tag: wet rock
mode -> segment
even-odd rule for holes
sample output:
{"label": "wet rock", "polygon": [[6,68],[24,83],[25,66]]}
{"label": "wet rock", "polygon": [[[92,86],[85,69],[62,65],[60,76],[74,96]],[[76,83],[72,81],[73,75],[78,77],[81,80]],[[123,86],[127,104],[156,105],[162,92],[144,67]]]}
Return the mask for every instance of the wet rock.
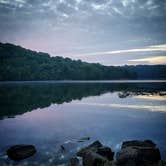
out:
{"label": "wet rock", "polygon": [[27,158],[34,155],[36,152],[36,150],[34,146],[32,145],[16,145],[11,147],[7,150],[7,154],[10,159],[17,161]]}
{"label": "wet rock", "polygon": [[158,148],[156,148],[156,144],[150,140],[138,141],[139,140],[134,140],[132,141],[127,141],[122,143],[122,147],[120,152],[118,152],[116,157],[117,161],[117,165],[121,165],[126,166],[124,165],[130,166],[130,165],[134,166],[141,165],[141,166],[158,165],[158,163],[161,159],[160,152]]}
{"label": "wet rock", "polygon": [[82,149],[78,152],[77,151],[77,156],[83,157],[85,154],[91,151],[92,152],[97,152],[98,148],[102,147],[103,146],[99,141],[95,141],[95,142],[86,147]]}
{"label": "wet rock", "polygon": [[70,160],[70,166],[78,166],[79,164],[79,159],[76,157],[72,158]]}
{"label": "wet rock", "polygon": [[112,152],[111,148],[107,147],[103,147],[105,146],[101,147],[98,148],[96,153],[97,153],[106,158],[110,161],[113,160],[114,154],[114,152]]}
{"label": "wet rock", "polygon": [[140,140],[132,140],[134,141],[129,141],[123,142],[121,149],[117,154],[116,156],[116,160],[113,160],[114,156],[114,152],[112,152],[111,148],[103,146],[99,141],[95,141],[95,142],[77,152],[77,155],[82,157],[84,166],[163,166],[166,164],[165,163],[161,161],[161,158],[159,149],[157,148],[155,143],[150,140],[138,141]]}
{"label": "wet rock", "polygon": [[156,144],[150,140],[138,141],[139,140],[135,140],[131,141],[126,141],[122,143],[122,149],[128,147],[138,146],[141,147],[150,147],[155,148],[156,146]]}
{"label": "wet rock", "polygon": [[129,147],[124,148],[119,152],[118,152],[116,157],[117,161],[117,165],[119,166],[123,166],[128,165],[126,166],[133,165],[131,166],[143,165],[147,165],[151,163],[151,165],[156,164],[161,160],[160,153],[158,148],[149,147],[133,146],[134,147],[129,146]]}
{"label": "wet rock", "polygon": [[84,148],[80,150],[77,154],[79,156],[83,157],[83,165],[86,166],[111,166],[113,165],[111,161],[113,160],[114,152],[112,152],[111,148],[103,146],[99,141],[95,141],[95,142]]}
{"label": "wet rock", "polygon": [[103,157],[100,155],[91,151],[90,153],[90,151],[86,153],[83,158],[83,165],[86,166],[103,166],[107,163],[110,162],[104,157]]}
{"label": "wet rock", "polygon": [[110,161],[108,160],[104,157],[98,154],[93,152],[90,152],[86,154],[83,158],[83,166],[116,166],[116,165],[115,161]]}

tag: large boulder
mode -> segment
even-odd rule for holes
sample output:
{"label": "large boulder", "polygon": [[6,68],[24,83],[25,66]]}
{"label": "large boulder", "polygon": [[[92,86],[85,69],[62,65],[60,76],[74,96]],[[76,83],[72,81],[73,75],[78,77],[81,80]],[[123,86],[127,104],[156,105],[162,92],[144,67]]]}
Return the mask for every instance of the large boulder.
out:
{"label": "large boulder", "polygon": [[11,147],[7,150],[7,154],[10,159],[17,161],[27,158],[34,155],[36,152],[36,150],[34,146],[32,145],[16,145]]}
{"label": "large boulder", "polygon": [[88,152],[88,154],[87,152],[83,158],[83,166],[110,166],[113,164],[104,157],[96,153],[92,152]]}
{"label": "large boulder", "polygon": [[74,157],[70,159],[70,164],[68,165],[73,166],[78,166],[79,164],[79,159],[76,157]]}
{"label": "large boulder", "polygon": [[160,152],[158,148],[156,148],[154,143],[153,142],[149,140],[144,140],[146,141],[128,141],[123,143],[122,145],[122,149],[118,152],[116,156],[117,164],[119,166],[130,166],[128,165],[136,166],[153,165],[157,165],[158,163],[161,159]]}
{"label": "large boulder", "polygon": [[113,160],[114,152],[112,152],[111,148],[104,146],[98,141],[95,141],[95,142],[84,148],[80,150],[77,154],[78,156],[83,157],[83,165],[86,166],[111,166],[113,165],[112,160]]}
{"label": "large boulder", "polygon": [[99,147],[96,152],[96,153],[101,155],[102,156],[106,158],[110,161],[112,161],[114,156],[114,152],[112,152],[111,148],[103,146],[104,147]]}

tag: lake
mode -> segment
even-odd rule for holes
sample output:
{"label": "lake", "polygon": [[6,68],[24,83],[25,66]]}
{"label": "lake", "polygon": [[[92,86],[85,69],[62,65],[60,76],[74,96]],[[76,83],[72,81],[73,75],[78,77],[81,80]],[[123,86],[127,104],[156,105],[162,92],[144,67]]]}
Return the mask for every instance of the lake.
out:
{"label": "lake", "polygon": [[[0,161],[1,165],[41,165],[39,164],[50,165],[54,164],[56,165],[64,163],[82,147],[96,140],[100,141],[104,144],[111,147],[113,151],[119,150],[122,142],[126,140],[141,139],[139,140],[152,139],[160,149],[163,160],[166,160],[166,82],[164,81],[131,81],[126,82],[122,81],[118,82],[105,81],[85,82],[87,81],[80,82],[64,81],[59,82],[51,81],[41,82],[12,82],[0,83]],[[19,162],[15,162],[8,159],[5,153],[9,147],[17,144],[33,144],[37,148],[37,152],[34,156]],[[90,140],[81,140],[85,137],[90,137]],[[62,144],[66,149],[65,153],[61,148]]]}

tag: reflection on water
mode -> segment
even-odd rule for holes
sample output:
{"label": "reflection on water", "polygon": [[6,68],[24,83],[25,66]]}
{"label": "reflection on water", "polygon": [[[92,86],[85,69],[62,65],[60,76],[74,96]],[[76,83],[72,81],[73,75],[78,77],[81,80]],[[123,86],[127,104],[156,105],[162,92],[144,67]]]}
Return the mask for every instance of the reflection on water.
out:
{"label": "reflection on water", "polygon": [[[66,83],[57,84],[51,83],[38,83],[22,84],[0,84],[0,133],[1,137],[0,146],[0,161],[7,164],[11,164],[13,162],[5,157],[5,151],[10,145],[21,144],[32,144],[36,146],[38,151],[36,155],[28,159],[21,161],[22,166],[27,164],[34,165],[39,163],[43,163],[46,165],[59,164],[64,162],[69,158],[81,147],[97,139],[109,146],[115,151],[119,148],[122,141],[132,139],[150,139],[154,140],[161,150],[162,158],[166,160],[166,135],[165,131],[166,125],[166,83],[128,83],[124,84],[116,83],[93,83],[89,84],[83,83],[79,84],[73,83],[68,84]],[[64,144],[68,149],[65,153],[61,152],[60,145]],[[76,141],[83,137],[90,137],[91,139],[84,142]]]}
{"label": "reflection on water", "polygon": [[163,94],[157,95],[145,95],[147,96],[140,95],[134,97],[140,99],[153,100],[166,101],[166,95],[165,92],[163,96]]}
{"label": "reflection on water", "polygon": [[145,109],[151,111],[161,111],[166,112],[166,105],[161,106],[157,106],[151,105],[153,106],[147,105],[133,105],[119,104],[106,104],[92,103],[80,103],[78,104],[93,106],[107,107],[122,108],[138,109],[140,110],[141,109]]}
{"label": "reflection on water", "polygon": [[47,107],[54,103],[55,104],[62,104],[65,102],[70,102],[77,99],[81,100],[82,98],[90,96],[98,96],[105,93],[110,92],[118,92],[118,97],[123,98],[134,96],[139,96],[137,97],[143,96],[146,98],[150,98],[150,95],[156,96],[160,96],[160,98],[166,95],[165,90],[165,83],[154,83],[148,84],[150,83],[124,84],[103,84],[105,83],[97,84],[68,84],[64,83],[60,84],[34,84],[12,84],[4,84],[0,85],[0,105],[1,109],[0,114],[0,118],[8,117],[12,117],[19,114],[22,114],[26,112],[34,110],[34,109]]}

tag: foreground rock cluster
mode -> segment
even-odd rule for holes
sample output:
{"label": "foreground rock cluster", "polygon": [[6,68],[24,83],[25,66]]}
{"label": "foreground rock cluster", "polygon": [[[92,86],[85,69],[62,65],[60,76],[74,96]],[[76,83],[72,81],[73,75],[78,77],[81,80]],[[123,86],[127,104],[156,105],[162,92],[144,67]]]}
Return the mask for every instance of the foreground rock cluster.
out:
{"label": "foreground rock cluster", "polygon": [[[138,141],[139,140],[134,140],[132,141],[127,141],[122,143],[121,150],[115,154],[110,147],[105,146],[98,141],[96,141],[84,148],[83,148],[77,152],[76,157],[71,158],[69,162],[68,162],[63,165],[70,166],[162,166],[166,165],[161,160],[160,152],[159,150],[154,143],[150,140]],[[32,145],[16,145],[11,147],[7,150],[7,154],[10,159],[17,161],[27,158],[34,155],[36,151],[35,147]],[[63,150],[67,149],[65,148],[67,147],[63,146]],[[57,164],[52,164],[55,165]]]}
{"label": "foreground rock cluster", "polygon": [[[104,146],[98,141],[96,141],[90,145],[80,150],[77,154],[77,156],[82,157],[82,165],[85,166],[159,166],[164,165],[161,161],[160,151],[159,150],[154,143],[150,140],[140,141],[135,140],[133,141],[127,141],[122,143],[122,146],[120,151],[114,156],[114,152],[112,152],[111,148]],[[71,160],[71,166],[77,166],[81,163],[75,161],[79,160],[76,157],[74,161],[74,159]]]}

